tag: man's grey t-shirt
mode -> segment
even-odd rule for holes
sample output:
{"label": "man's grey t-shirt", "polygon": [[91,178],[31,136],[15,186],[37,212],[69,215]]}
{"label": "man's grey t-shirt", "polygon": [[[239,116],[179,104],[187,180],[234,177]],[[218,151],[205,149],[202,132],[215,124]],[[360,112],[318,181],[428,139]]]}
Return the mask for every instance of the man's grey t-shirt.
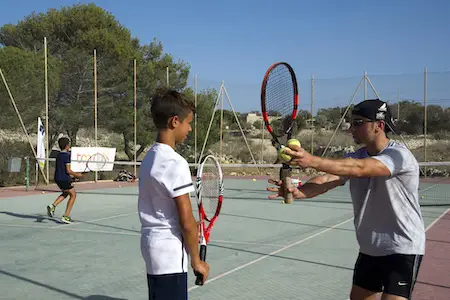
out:
{"label": "man's grey t-shirt", "polygon": [[418,190],[419,186],[419,165],[412,153],[403,145],[396,142],[390,141],[384,150],[376,155],[370,157],[365,147],[347,155],[346,157],[359,158],[371,157],[380,161],[390,170],[391,176],[386,176],[366,178],[347,178],[350,182],[350,191],[354,208],[354,224],[361,253],[373,256],[383,256],[393,254],[425,254],[425,230],[419,202]]}

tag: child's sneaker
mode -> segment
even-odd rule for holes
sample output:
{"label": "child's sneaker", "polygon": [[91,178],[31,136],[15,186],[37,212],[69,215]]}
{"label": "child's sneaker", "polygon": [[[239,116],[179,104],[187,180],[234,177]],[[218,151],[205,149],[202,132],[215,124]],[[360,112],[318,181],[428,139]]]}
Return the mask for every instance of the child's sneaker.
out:
{"label": "child's sneaker", "polygon": [[51,205],[48,205],[47,208],[47,213],[49,217],[53,217],[55,212],[55,207],[52,203]]}
{"label": "child's sneaker", "polygon": [[63,216],[61,219],[61,221],[67,224],[71,224],[72,223],[72,219],[68,216]]}

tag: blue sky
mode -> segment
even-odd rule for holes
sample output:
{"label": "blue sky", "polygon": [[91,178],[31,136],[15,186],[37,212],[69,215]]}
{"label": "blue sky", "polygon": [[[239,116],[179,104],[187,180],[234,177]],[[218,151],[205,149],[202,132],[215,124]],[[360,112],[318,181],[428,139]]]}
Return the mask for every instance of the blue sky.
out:
{"label": "blue sky", "polygon": [[[383,99],[395,100],[398,91],[401,99],[415,99],[423,101],[423,71],[426,66],[430,73],[428,95],[429,101],[444,105],[450,104],[450,89],[440,85],[450,83],[450,1],[440,0],[421,1],[415,0],[339,1],[335,0],[297,1],[275,0],[181,1],[136,1],[92,1],[8,0],[1,3],[3,8],[0,12],[0,24],[15,23],[33,11],[44,12],[49,8],[57,8],[64,5],[92,2],[110,12],[143,43],[148,43],[155,37],[163,43],[164,50],[190,64],[192,74],[198,74],[199,88],[212,87],[218,88],[223,79],[235,109],[239,111],[258,110],[260,84],[266,70],[273,62],[281,60],[289,62],[294,68],[299,79],[301,106],[304,110],[310,108],[310,78],[313,73],[316,79],[315,108],[348,104],[365,70]],[[362,90],[358,93],[355,101],[362,100]],[[194,85],[191,76],[189,84]],[[369,97],[375,95],[369,90]]]}

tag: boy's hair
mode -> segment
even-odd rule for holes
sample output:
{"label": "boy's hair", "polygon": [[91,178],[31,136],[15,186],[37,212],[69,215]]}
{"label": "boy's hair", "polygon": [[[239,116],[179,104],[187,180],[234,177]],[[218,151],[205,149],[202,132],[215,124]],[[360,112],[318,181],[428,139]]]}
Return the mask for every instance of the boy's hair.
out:
{"label": "boy's hair", "polygon": [[66,146],[70,144],[70,140],[66,137],[63,137],[58,140],[59,149],[60,148],[62,150],[66,148]]}
{"label": "boy's hair", "polygon": [[154,123],[157,129],[163,129],[167,128],[168,121],[171,117],[178,116],[182,121],[188,116],[189,112],[195,113],[195,106],[185,95],[178,92],[174,90],[163,90],[158,92],[152,100],[151,112]]}

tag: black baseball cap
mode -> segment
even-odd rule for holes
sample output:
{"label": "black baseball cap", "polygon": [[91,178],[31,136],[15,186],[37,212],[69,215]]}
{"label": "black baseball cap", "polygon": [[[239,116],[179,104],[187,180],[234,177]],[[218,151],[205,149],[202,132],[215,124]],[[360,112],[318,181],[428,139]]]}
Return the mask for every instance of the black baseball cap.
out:
{"label": "black baseball cap", "polygon": [[373,121],[383,120],[388,126],[385,127],[385,132],[395,131],[395,126],[390,109],[387,103],[378,99],[371,99],[369,100],[365,100],[354,106],[352,111],[352,115],[355,115],[363,117]]}

